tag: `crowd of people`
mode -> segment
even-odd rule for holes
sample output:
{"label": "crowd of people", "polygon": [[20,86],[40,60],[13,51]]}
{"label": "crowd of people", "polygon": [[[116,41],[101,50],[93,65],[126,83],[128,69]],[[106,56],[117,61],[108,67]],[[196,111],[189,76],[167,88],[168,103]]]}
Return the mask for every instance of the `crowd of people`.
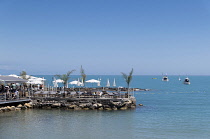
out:
{"label": "crowd of people", "polygon": [[37,85],[26,84],[12,83],[8,83],[7,85],[1,84],[0,87],[0,95],[2,100],[9,100],[22,98],[28,96],[28,92],[35,90],[42,90],[43,88],[43,86],[41,85],[37,86]]}

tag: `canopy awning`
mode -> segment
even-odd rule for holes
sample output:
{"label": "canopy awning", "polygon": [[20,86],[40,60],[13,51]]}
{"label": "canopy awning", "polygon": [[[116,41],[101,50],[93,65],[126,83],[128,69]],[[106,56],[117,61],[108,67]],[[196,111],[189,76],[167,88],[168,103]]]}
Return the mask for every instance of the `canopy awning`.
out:
{"label": "canopy awning", "polygon": [[18,78],[11,76],[0,76],[0,80],[1,82],[10,83],[24,83],[28,81],[29,80],[21,79],[23,78]]}

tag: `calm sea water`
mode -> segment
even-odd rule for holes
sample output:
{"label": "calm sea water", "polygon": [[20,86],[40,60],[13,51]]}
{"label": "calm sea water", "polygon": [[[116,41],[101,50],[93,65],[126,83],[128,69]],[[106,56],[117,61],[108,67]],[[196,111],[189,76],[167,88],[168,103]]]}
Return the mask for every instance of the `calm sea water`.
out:
{"label": "calm sea water", "polygon": [[[185,85],[181,83],[185,77],[181,77],[182,81],[178,81],[178,76],[169,76],[169,82],[161,82],[161,76],[134,76],[130,87],[148,88],[153,90],[149,91],[135,92],[135,96],[137,100],[137,104],[142,103],[144,107],[137,106],[136,110],[114,111],[82,111],[60,110],[29,110],[14,112],[0,113],[0,139],[42,139],[55,138],[65,139],[69,138],[74,139],[80,138],[81,139],[103,139],[107,138],[114,139],[133,139],[137,138],[148,139],[193,139],[210,138],[210,76],[189,76],[192,85]],[[89,76],[88,79],[94,78],[95,79],[102,78],[101,86],[105,86],[108,78],[112,84],[114,78],[115,78],[117,86],[125,86],[125,82],[122,76]],[[51,85],[52,76],[44,76],[49,81],[47,84]],[[72,76],[71,80],[77,79],[80,76]],[[94,84],[88,84],[86,85],[92,87],[97,86]]]}

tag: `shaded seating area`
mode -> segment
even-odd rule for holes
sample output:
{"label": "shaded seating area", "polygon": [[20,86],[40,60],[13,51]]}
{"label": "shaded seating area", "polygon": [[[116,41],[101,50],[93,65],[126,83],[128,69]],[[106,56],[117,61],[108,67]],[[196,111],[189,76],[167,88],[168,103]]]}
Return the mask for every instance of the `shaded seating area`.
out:
{"label": "shaded seating area", "polygon": [[26,96],[25,92],[26,86],[23,84],[27,82],[27,80],[21,78],[10,76],[0,76],[0,98],[1,96],[0,100],[2,100],[7,101],[5,100],[19,99],[20,97],[24,97]]}
{"label": "shaded seating area", "polygon": [[[47,91],[38,91],[34,92],[33,98],[34,97],[52,98],[54,97],[63,99],[64,98],[110,98],[108,99],[117,98],[128,98],[128,96],[127,91],[118,91],[120,90],[114,91],[110,90],[106,90],[103,88],[86,88],[82,87],[84,88],[65,88],[65,90],[64,92],[64,88],[46,88]],[[133,96],[131,94],[131,92],[129,96]]]}
{"label": "shaded seating area", "polygon": [[58,94],[58,92],[52,91],[37,91],[33,93],[33,97],[56,97]]}

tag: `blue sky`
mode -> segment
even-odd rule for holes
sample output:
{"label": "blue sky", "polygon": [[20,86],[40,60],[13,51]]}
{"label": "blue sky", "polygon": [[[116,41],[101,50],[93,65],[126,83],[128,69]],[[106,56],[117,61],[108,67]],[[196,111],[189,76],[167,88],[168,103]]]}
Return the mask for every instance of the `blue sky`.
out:
{"label": "blue sky", "polygon": [[79,74],[81,64],[85,70],[86,74],[113,75],[123,72],[128,73],[134,67],[134,74],[141,75],[153,75],[165,73],[179,75],[210,75],[210,66],[209,62],[210,58],[210,1],[206,0],[9,0],[0,0],[0,45],[1,51],[0,74],[19,74],[23,69],[29,74],[63,74],[72,69],[76,69],[75,74]]}

